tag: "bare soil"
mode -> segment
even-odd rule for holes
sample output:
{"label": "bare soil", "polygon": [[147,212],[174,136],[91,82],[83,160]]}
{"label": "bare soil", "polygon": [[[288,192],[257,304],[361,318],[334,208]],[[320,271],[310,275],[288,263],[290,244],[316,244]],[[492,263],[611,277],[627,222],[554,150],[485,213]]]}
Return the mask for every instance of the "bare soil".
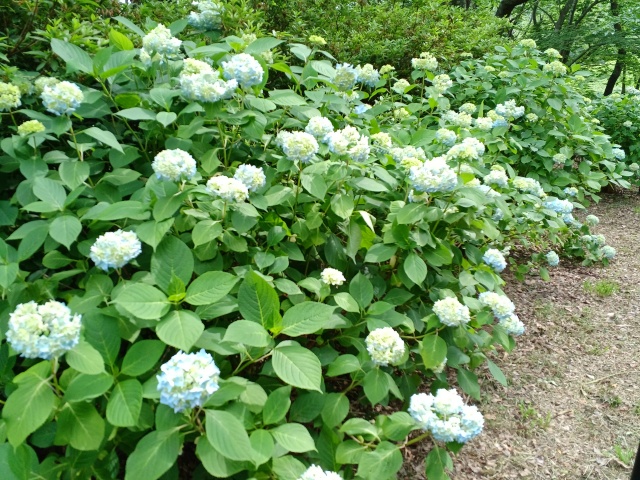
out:
{"label": "bare soil", "polygon": [[[483,398],[479,405],[486,422],[483,433],[467,445],[454,459],[454,470],[450,476],[455,480],[497,479],[594,480],[628,480],[636,449],[640,440],[640,196],[634,195],[609,195],[587,212],[599,216],[600,224],[593,230],[606,236],[607,243],[617,249],[617,257],[608,267],[584,267],[564,261],[551,271],[551,281],[545,282],[536,276],[529,276],[523,283],[507,276],[506,292],[516,305],[518,314],[528,328],[526,334],[518,339],[516,348],[512,353],[498,352],[495,360],[509,379],[509,387],[504,387],[487,376],[482,383]],[[422,444],[408,451],[404,479],[425,479],[423,460],[432,445]]]}

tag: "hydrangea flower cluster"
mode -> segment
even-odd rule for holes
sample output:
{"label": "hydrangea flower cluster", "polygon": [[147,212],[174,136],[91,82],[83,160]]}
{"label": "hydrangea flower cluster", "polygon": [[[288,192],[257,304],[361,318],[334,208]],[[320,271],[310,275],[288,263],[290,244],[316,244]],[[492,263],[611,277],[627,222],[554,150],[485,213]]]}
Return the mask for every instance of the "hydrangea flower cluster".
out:
{"label": "hydrangea flower cluster", "polygon": [[567,159],[567,156],[561,153],[556,153],[558,154],[553,155],[553,162],[558,165],[564,165]]}
{"label": "hydrangea flower cluster", "polygon": [[614,258],[616,254],[616,249],[613,247],[608,245],[604,245],[599,251],[599,253],[603,256],[608,259],[612,259]]}
{"label": "hydrangea flower cluster", "polygon": [[97,267],[107,272],[111,268],[121,268],[136,257],[141,253],[141,243],[135,233],[121,230],[113,232],[108,232],[98,237],[94,244],[90,247],[90,257]]}
{"label": "hydrangea flower cluster", "polygon": [[504,295],[501,295],[494,292],[487,291],[480,294],[478,298],[482,305],[487,306],[491,309],[495,317],[499,320],[503,320],[507,318],[515,312],[515,306],[511,300]]}
{"label": "hydrangea flower cluster", "polygon": [[238,166],[234,175],[234,179],[238,180],[244,184],[250,192],[254,192],[263,187],[266,183],[266,177],[263,169],[249,164],[243,164]]}
{"label": "hydrangea flower cluster", "polygon": [[51,87],[60,82],[57,78],[51,77],[43,76],[36,79],[34,83],[35,91],[36,95],[41,95],[47,85]]}
{"label": "hydrangea flower cluster", "polygon": [[76,346],[80,341],[81,321],[81,316],[77,314],[72,314],[71,310],[63,303],[51,300],[41,306],[33,301],[18,305],[10,315],[6,335],[7,340],[15,351],[27,358],[36,358],[49,359],[59,357]]}
{"label": "hydrangea flower cluster", "polygon": [[493,269],[496,273],[502,272],[506,268],[507,264],[506,260],[503,254],[499,250],[495,249],[488,249],[485,253],[482,258],[485,263]]}
{"label": "hydrangea flower cluster", "polygon": [[623,149],[619,148],[613,148],[612,150],[612,154],[615,159],[620,160],[624,160],[626,157],[625,151]]}
{"label": "hydrangea flower cluster", "polygon": [[545,257],[547,261],[548,265],[554,267],[558,265],[560,260],[558,254],[554,251],[549,251],[545,256]]}
{"label": "hydrangea flower cluster", "polygon": [[52,86],[45,86],[41,96],[43,104],[47,111],[59,116],[72,114],[80,105],[84,99],[84,95],[78,86],[74,83],[66,81],[62,81]]}
{"label": "hydrangea flower cluster", "polygon": [[475,127],[483,131],[487,131],[491,130],[494,126],[494,120],[488,117],[482,117],[474,119],[474,123]]}
{"label": "hydrangea flower cluster", "polygon": [[525,119],[528,121],[534,123],[535,121],[536,123],[539,118],[535,113],[530,113],[525,115]]}
{"label": "hydrangea flower cluster", "polygon": [[425,161],[422,165],[410,167],[409,178],[414,189],[420,192],[432,193],[452,191],[457,185],[458,179],[454,170],[449,167],[444,157],[436,157],[431,160]]}
{"label": "hydrangea flower cluster", "polygon": [[585,219],[587,225],[592,226],[597,226],[599,223],[599,219],[597,216],[593,215],[587,215],[587,216]]}
{"label": "hydrangea flower cluster", "polygon": [[538,181],[534,179],[526,177],[519,177],[514,178],[512,182],[514,187],[522,192],[527,193],[541,197],[545,196],[544,190]]}
{"label": "hydrangea flower cluster", "polygon": [[342,477],[338,473],[331,471],[325,471],[319,466],[315,465],[311,465],[297,480],[342,480]]}
{"label": "hydrangea flower cluster", "polygon": [[632,122],[628,120],[628,121],[623,122],[623,126],[628,128],[632,126],[633,126],[633,122]]}
{"label": "hydrangea flower cluster", "polygon": [[604,246],[606,240],[604,236],[600,234],[598,235],[584,235],[580,237],[581,241],[589,247],[595,248]]}
{"label": "hydrangea flower cluster", "polygon": [[567,74],[567,67],[560,61],[556,60],[544,65],[543,68],[543,72],[550,73],[555,76],[563,76]]}
{"label": "hydrangea flower cluster", "polygon": [[295,162],[308,163],[314,158],[319,149],[318,142],[314,136],[305,132],[296,132],[282,131],[278,133],[276,140],[276,144],[280,146],[288,159]]}
{"label": "hydrangea flower cluster", "polygon": [[28,135],[45,131],[45,126],[40,121],[36,120],[30,120],[24,122],[20,125],[18,127],[17,131],[19,135],[23,137]]}
{"label": "hydrangea flower cluster", "polygon": [[450,77],[446,74],[441,74],[435,76],[432,81],[433,89],[440,93],[444,92],[453,86],[453,82]]}
{"label": "hydrangea flower cluster", "polygon": [[367,350],[372,360],[376,365],[383,366],[396,363],[403,357],[405,350],[405,345],[397,332],[392,327],[383,327],[371,331],[365,340]]}
{"label": "hydrangea flower cluster", "polygon": [[158,383],[157,388],[160,393],[160,403],[169,406],[177,413],[187,409],[202,406],[211,395],[219,389],[219,376],[220,372],[211,355],[202,349],[198,352],[189,354],[180,351],[159,368],[162,373],[157,376]]}
{"label": "hydrangea flower cluster", "polygon": [[443,325],[454,327],[461,325],[466,325],[470,320],[470,312],[468,307],[460,303],[456,297],[446,297],[435,302],[433,306],[433,311]]}
{"label": "hydrangea flower cluster", "polygon": [[435,71],[438,67],[438,62],[436,58],[431,54],[427,52],[421,52],[418,58],[412,58],[411,64],[414,69],[421,70]]}
{"label": "hydrangea flower cluster", "polygon": [[411,85],[406,79],[398,79],[390,89],[399,94],[404,94],[406,89]]}
{"label": "hydrangea flower cluster", "polygon": [[329,285],[338,286],[342,285],[346,280],[342,272],[336,269],[332,268],[325,268],[321,273],[321,278],[322,282]]}
{"label": "hydrangea flower cluster", "polygon": [[197,8],[198,12],[191,11],[188,17],[188,23],[194,28],[207,31],[216,29],[220,27],[222,20],[221,16],[224,11],[223,5],[217,2],[210,0],[203,0],[199,1],[194,1],[193,5]]}
{"label": "hydrangea flower cluster", "polygon": [[503,319],[499,320],[499,325],[504,329],[507,334],[514,336],[518,336],[522,335],[525,331],[525,327],[523,323],[516,314],[512,314],[507,317]]}
{"label": "hydrangea flower cluster", "polygon": [[483,179],[484,183],[488,185],[498,185],[499,187],[506,188],[508,185],[508,178],[504,168],[498,165],[494,165],[489,173]]}
{"label": "hydrangea flower cluster", "polygon": [[222,99],[227,99],[232,97],[238,86],[238,82],[234,79],[226,81],[220,78],[220,73],[205,62],[193,59],[185,59],[183,69],[178,78],[183,96],[187,99],[203,102],[212,103]]}
{"label": "hydrangea flower cluster", "polygon": [[153,60],[157,60],[161,62],[168,58],[169,59],[179,56],[182,41],[172,35],[169,29],[162,24],[159,24],[142,38],[143,47],[140,53],[140,58],[145,64],[149,64]]}
{"label": "hydrangea flower cluster", "polygon": [[568,200],[559,199],[555,198],[547,199],[543,204],[544,208],[550,209],[559,214],[564,215],[568,214],[572,212],[574,207],[572,202]]}
{"label": "hydrangea flower cluster", "polygon": [[463,112],[459,113],[452,110],[448,110],[442,117],[442,120],[447,124],[449,124],[463,128],[470,128],[474,120],[472,116],[468,114]]}
{"label": "hydrangea flower cluster", "polygon": [[380,69],[380,74],[383,75],[387,74],[396,70],[394,66],[388,64],[384,64]]}
{"label": "hydrangea flower cluster", "polygon": [[524,39],[519,42],[519,44],[522,46],[526,48],[534,49],[537,48],[537,44],[536,44],[535,40],[531,39]]}
{"label": "hydrangea flower cluster", "polygon": [[563,191],[567,196],[571,197],[575,197],[577,196],[579,192],[577,188],[575,187],[566,187]]}
{"label": "hydrangea flower cluster", "polygon": [[435,367],[434,366],[431,370],[436,374],[439,374],[443,372],[447,365],[448,358],[447,360],[446,356],[445,358],[440,364]]}
{"label": "hydrangea flower cluster", "polygon": [[440,128],[436,133],[436,140],[446,146],[452,147],[456,143],[457,139],[457,134],[453,131],[446,128]]}
{"label": "hydrangea flower cluster", "polygon": [[559,51],[553,48],[549,48],[543,52],[545,54],[550,57],[558,59],[562,58],[562,56]]}
{"label": "hydrangea flower cluster", "polygon": [[464,104],[460,106],[459,111],[471,115],[475,113],[477,109],[476,105],[472,103],[464,103]]}
{"label": "hydrangea flower cluster", "polygon": [[219,197],[225,201],[241,203],[248,199],[249,192],[248,187],[241,181],[235,178],[232,178],[221,175],[217,175],[209,179],[206,186],[206,189],[209,194]]}
{"label": "hydrangea flower cluster", "polygon": [[252,56],[246,53],[242,53],[233,56],[230,60],[222,63],[224,78],[228,80],[236,80],[241,87],[248,88],[261,83],[263,79],[264,71],[259,62]]}
{"label": "hydrangea flower cluster", "polygon": [[343,129],[328,133],[323,140],[328,145],[331,152],[340,155],[347,155],[357,162],[361,162],[367,159],[370,152],[369,137],[360,134],[356,128],[351,126],[346,126]]}
{"label": "hydrangea flower cluster", "polygon": [[196,160],[188,153],[180,149],[174,150],[164,150],[157,154],[152,163],[152,168],[158,179],[172,181],[190,180],[196,175]]}
{"label": "hydrangea flower cluster", "polygon": [[512,118],[517,119],[521,117],[525,114],[525,110],[524,106],[517,106],[515,100],[510,100],[504,103],[496,105],[495,112],[499,115],[505,118]]}
{"label": "hydrangea flower cluster", "polygon": [[358,73],[355,67],[348,63],[343,63],[341,64],[337,64],[335,74],[332,80],[335,86],[340,90],[344,91],[351,90],[355,85],[358,79]]}
{"label": "hydrangea flower cluster", "polygon": [[485,145],[474,137],[467,137],[460,143],[450,148],[446,155],[447,159],[455,159],[469,161],[479,160],[485,153]]}
{"label": "hydrangea flower cluster", "polygon": [[356,68],[357,81],[363,84],[368,87],[374,87],[380,79],[380,72],[376,69],[370,64],[366,64],[363,66],[358,65]]}
{"label": "hydrangea flower cluster", "polygon": [[431,432],[435,440],[447,443],[451,442],[466,443],[480,434],[484,425],[484,419],[477,407],[465,405],[459,394],[453,389],[438,389],[435,395],[423,393],[412,395],[408,411],[421,429]]}
{"label": "hydrangea flower cluster", "polygon": [[21,96],[20,89],[16,86],[10,83],[0,82],[0,111],[8,111],[16,108],[21,105]]}
{"label": "hydrangea flower cluster", "polygon": [[391,137],[388,133],[384,132],[379,132],[370,136],[370,137],[376,146],[386,151],[392,147],[392,141]]}
{"label": "hydrangea flower cluster", "polygon": [[407,158],[414,158],[419,160],[423,162],[426,161],[426,155],[424,151],[421,147],[405,146],[407,147],[395,147],[390,150],[390,154],[395,162],[400,163]]}

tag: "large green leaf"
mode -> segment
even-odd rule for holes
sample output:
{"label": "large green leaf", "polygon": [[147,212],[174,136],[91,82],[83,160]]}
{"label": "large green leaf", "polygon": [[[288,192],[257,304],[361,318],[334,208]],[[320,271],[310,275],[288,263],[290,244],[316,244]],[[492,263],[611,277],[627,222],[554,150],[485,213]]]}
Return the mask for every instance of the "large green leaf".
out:
{"label": "large green leaf", "polygon": [[68,66],[75,70],[79,70],[85,73],[93,74],[93,62],[89,54],[77,46],[69,42],[66,42],[56,38],[51,39],[51,48],[54,53],[62,58]]}
{"label": "large green leaf", "polygon": [[246,462],[235,461],[226,458],[215,449],[213,447],[208,441],[201,440],[197,442],[196,453],[202,464],[209,473],[216,478],[227,478],[246,469],[251,466]]}
{"label": "large green leaf", "polygon": [[177,310],[169,313],[156,327],[156,333],[161,340],[167,344],[185,351],[189,351],[199,338],[204,330],[204,325],[198,316],[193,312],[186,310]]}
{"label": "large green leaf", "polygon": [[273,354],[273,367],[277,376],[287,384],[303,389],[321,391],[322,375],[321,364],[317,356],[312,352],[304,347],[293,345],[289,345],[274,349]]}
{"label": "large green leaf", "polygon": [[463,368],[458,368],[457,379],[460,386],[464,392],[468,394],[476,400],[480,400],[480,388],[477,375],[470,371]]}
{"label": "large green leaf", "polygon": [[383,441],[377,446],[375,451],[362,454],[358,466],[357,474],[367,480],[385,480],[395,478],[403,463],[403,458],[400,449],[395,445],[389,442]]}
{"label": "large green leaf", "polygon": [[58,418],[56,438],[56,443],[69,443],[73,448],[83,451],[89,451],[98,450],[102,442],[105,431],[105,422],[96,409],[90,402],[80,402],[78,403],[67,403],[61,411]]}
{"label": "large green leaf", "polygon": [[439,336],[432,334],[431,335],[427,335],[422,339],[420,352],[425,368],[430,369],[437,367],[445,360],[447,353],[447,343]]}
{"label": "large green leaf", "polygon": [[64,399],[69,402],[80,402],[89,399],[95,398],[100,396],[107,392],[113,383],[113,377],[105,372],[100,374],[94,375],[80,374],[73,377],[66,389]]}
{"label": "large green leaf", "polygon": [[156,284],[165,291],[174,276],[178,277],[186,285],[190,282],[194,266],[193,256],[191,250],[179,238],[172,236],[168,236],[159,244],[151,258],[151,272],[156,280]]}
{"label": "large green leaf", "polygon": [[121,373],[130,376],[137,376],[147,372],[152,369],[154,365],[158,362],[165,349],[165,344],[157,340],[141,340],[133,344],[127,351],[122,362]]}
{"label": "large green leaf", "polygon": [[180,451],[180,435],[177,429],[171,430],[153,431],[140,440],[126,462],[125,480],[156,480],[161,476],[175,463]]}
{"label": "large green leaf", "polygon": [[427,275],[427,267],[425,262],[418,255],[414,253],[410,253],[406,258],[402,266],[403,269],[408,278],[417,285],[420,285],[425,279]]}
{"label": "large green leaf", "polygon": [[234,343],[240,343],[244,345],[255,347],[266,347],[270,343],[272,339],[268,332],[259,324],[246,320],[236,320],[230,324],[225,333],[223,341]]}
{"label": "large green leaf", "polygon": [[374,295],[373,286],[370,280],[359,272],[351,281],[349,287],[349,292],[363,310],[371,303]]}
{"label": "large green leaf", "polygon": [[425,461],[425,472],[428,480],[450,480],[447,470],[451,471],[453,468],[453,462],[448,452],[443,448],[436,446],[428,454]]}
{"label": "large green leaf", "polygon": [[278,295],[274,288],[255,272],[250,272],[246,275],[238,293],[238,304],[240,312],[244,319],[261,324],[265,329],[273,331],[279,331],[282,320],[279,312],[280,306]]}
{"label": "large green leaf", "polygon": [[130,379],[118,383],[114,388],[108,402],[106,412],[107,419],[113,426],[128,427],[136,426],[141,411],[143,390],[139,381],[135,379]]}
{"label": "large green leaf", "polygon": [[141,283],[130,283],[123,286],[114,299],[114,302],[135,317],[148,320],[158,320],[167,313],[170,307],[167,297],[160,291],[152,286]]}
{"label": "large green leaf", "polygon": [[80,133],[87,135],[97,140],[122,153],[124,153],[122,147],[118,141],[114,134],[108,131],[99,129],[98,127],[91,127],[84,130]]}
{"label": "large green leaf", "polygon": [[316,302],[303,302],[292,307],[285,312],[282,321],[282,333],[292,337],[313,333],[323,328],[331,320],[335,307]]}
{"label": "large green leaf", "polygon": [[76,240],[82,229],[80,221],[75,217],[68,215],[62,215],[64,216],[57,217],[51,222],[49,230],[49,235],[55,240],[70,249],[71,244]]}
{"label": "large green leaf", "polygon": [[65,202],[67,196],[64,187],[59,183],[48,178],[38,177],[33,181],[33,192],[36,197],[53,209],[48,211],[63,210]]}
{"label": "large green leaf", "polygon": [[19,386],[8,397],[2,409],[2,416],[7,424],[7,437],[10,443],[15,447],[19,445],[48,419],[56,404],[56,397],[49,382],[49,377],[51,373],[51,364],[48,360],[37,364],[12,380]]}
{"label": "large green leaf", "polygon": [[290,397],[291,393],[291,386],[285,386],[277,389],[270,393],[264,406],[262,413],[264,426],[265,425],[275,424],[281,421],[286,415],[290,407],[291,403]]}
{"label": "large green leaf", "polygon": [[82,220],[94,220],[109,221],[126,219],[141,220],[147,219],[150,215],[148,206],[138,201],[127,200],[110,204],[103,202],[96,205],[83,215]]}
{"label": "large green leaf", "polygon": [[234,414],[224,411],[206,409],[206,430],[207,438],[211,444],[220,454],[229,459],[239,461],[251,461],[253,456],[253,450],[250,443],[249,437],[243,425]]}
{"label": "large green leaf", "polygon": [[83,340],[81,340],[74,348],[67,352],[65,357],[68,364],[77,371],[90,375],[95,375],[104,372],[104,362],[100,353],[89,343]]}
{"label": "large green leaf", "polygon": [[201,275],[192,282],[187,289],[185,301],[191,305],[196,305],[196,306],[213,304],[225,297],[232,289],[239,278],[231,274],[219,271],[210,271]]}
{"label": "large green leaf", "polygon": [[270,431],[277,443],[286,450],[296,453],[301,453],[316,450],[315,444],[307,429],[303,425],[296,423],[286,423],[271,430]]}

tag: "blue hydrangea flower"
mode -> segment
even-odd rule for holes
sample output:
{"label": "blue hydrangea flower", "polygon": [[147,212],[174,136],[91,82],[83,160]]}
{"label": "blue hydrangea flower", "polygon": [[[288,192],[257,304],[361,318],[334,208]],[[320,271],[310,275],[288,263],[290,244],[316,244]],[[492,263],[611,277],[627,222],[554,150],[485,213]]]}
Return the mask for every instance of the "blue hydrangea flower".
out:
{"label": "blue hydrangea flower", "polygon": [[497,273],[501,272],[507,267],[507,263],[503,255],[499,250],[495,249],[488,249],[483,256],[483,261],[489,266]]}
{"label": "blue hydrangea flower", "polygon": [[173,408],[176,413],[195,407],[201,407],[211,395],[219,389],[219,376],[220,372],[211,355],[203,349],[196,353],[187,354],[181,351],[177,353],[161,367],[161,374],[157,375],[158,383],[157,387],[160,394],[160,403]]}
{"label": "blue hydrangea flower", "polygon": [[489,307],[492,311],[495,317],[499,320],[505,320],[513,314],[515,310],[515,306],[511,300],[507,297],[493,292],[488,291],[480,294],[478,298],[482,305]]}
{"label": "blue hydrangea flower", "polygon": [[141,243],[135,233],[121,230],[113,232],[108,232],[98,237],[96,241],[90,248],[90,257],[97,267],[103,270],[107,271],[111,268],[121,268],[141,253]]}
{"label": "blue hydrangea flower", "polygon": [[237,81],[240,86],[244,88],[249,88],[254,85],[258,85],[262,82],[264,71],[259,62],[252,56],[248,54],[242,53],[233,56],[230,61],[224,62],[222,64],[224,77],[229,80],[233,79]]}
{"label": "blue hydrangea flower", "polygon": [[336,87],[340,90],[344,91],[351,90],[355,85],[358,79],[358,72],[351,64],[345,63],[343,64],[337,64],[335,74],[332,81]]}
{"label": "blue hydrangea flower", "polygon": [[494,120],[492,124],[493,129],[494,128],[501,127],[506,127],[508,126],[508,122],[506,119],[502,118],[497,118],[499,119]]}
{"label": "blue hydrangea flower", "polygon": [[414,189],[420,192],[432,193],[437,192],[445,192],[453,190],[457,185],[458,179],[455,171],[448,166],[444,157],[436,157],[431,160],[427,160],[421,166],[412,166],[408,175]]}
{"label": "blue hydrangea flower", "polygon": [[10,315],[6,337],[12,348],[26,358],[38,358],[49,359],[59,357],[76,346],[80,340],[81,322],[81,316],[77,314],[72,314],[71,310],[63,303],[52,300],[42,305],[38,305],[33,301],[23,304],[19,304]]}
{"label": "blue hydrangea flower", "polygon": [[84,99],[84,95],[78,86],[71,82],[63,81],[51,86],[45,86],[41,96],[43,104],[47,111],[59,116],[72,114],[80,105]]}
{"label": "blue hydrangea flower", "polygon": [[371,88],[375,87],[375,86],[380,79],[380,72],[374,68],[371,64],[365,64],[362,68],[359,64],[356,68],[357,80],[366,86]]}
{"label": "blue hydrangea flower", "polygon": [[565,200],[554,198],[546,200],[543,204],[544,207],[553,211],[561,215],[570,214],[573,210],[574,206],[569,200]]}
{"label": "blue hydrangea flower", "polygon": [[600,250],[600,254],[607,259],[612,259],[614,258],[616,254],[616,249],[613,247],[608,245],[604,245]]}
{"label": "blue hydrangea flower", "polygon": [[566,195],[570,197],[574,197],[578,195],[579,192],[577,188],[575,187],[567,187],[563,190]]}
{"label": "blue hydrangea flower", "polygon": [[499,319],[499,325],[505,330],[507,334],[514,336],[519,336],[523,334],[525,330],[525,327],[523,323],[518,317],[517,315],[512,313],[513,314],[508,315],[503,318]]}
{"label": "blue hydrangea flower", "polygon": [[620,148],[613,148],[612,151],[613,157],[619,160],[624,160],[626,156],[626,154],[624,150]]}
{"label": "blue hydrangea flower", "polygon": [[549,251],[545,256],[546,259],[549,266],[556,267],[559,263],[559,258],[558,254],[554,251]]}

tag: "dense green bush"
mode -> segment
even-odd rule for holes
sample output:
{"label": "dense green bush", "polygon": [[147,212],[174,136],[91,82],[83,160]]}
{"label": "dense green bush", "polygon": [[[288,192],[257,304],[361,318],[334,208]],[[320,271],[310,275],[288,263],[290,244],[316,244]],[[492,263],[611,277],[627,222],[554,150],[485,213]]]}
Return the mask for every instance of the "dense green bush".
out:
{"label": "dense green bush", "polygon": [[[415,59],[412,82],[395,78],[393,69],[333,64],[318,48],[268,37],[228,36],[213,44],[210,36],[188,35],[183,43],[172,37],[187,28],[184,20],[146,32],[125,18],[117,18],[127,35],[111,33],[108,44],[91,54],[69,42],[51,39],[51,51],[64,62],[72,84],[39,77],[29,89],[0,83],[3,117],[0,164],[4,185],[0,198],[0,361],[3,406],[0,424],[0,460],[17,478],[177,478],[180,471],[194,478],[226,477],[300,479],[310,463],[350,478],[378,480],[396,477],[406,448],[419,441],[431,441],[425,468],[429,477],[445,479],[451,456],[482,429],[482,417],[474,407],[464,406],[456,389],[477,400],[487,374],[506,385],[506,378],[491,358],[497,347],[510,351],[524,328],[501,289],[505,255],[514,242],[527,242],[537,252],[520,273],[558,263],[549,250],[606,262],[613,254],[570,215],[585,193],[625,173],[606,165],[611,148],[604,136],[577,123],[573,116],[588,116],[556,77],[545,72],[532,46],[485,60],[508,72],[522,55],[529,63],[526,80],[544,85],[551,101],[567,94],[564,118],[552,101],[535,103],[541,92],[506,89],[498,97],[517,114],[484,116],[489,105],[501,111],[491,93],[494,79],[467,63],[453,70],[454,83],[427,53]],[[574,128],[572,148],[590,158],[566,192],[541,167],[515,161],[535,145],[554,147],[554,130],[523,127],[530,109],[561,132]],[[460,428],[428,414],[433,411],[463,418]],[[276,72],[289,80],[286,88],[271,89],[269,76]],[[430,391],[439,398],[432,408],[425,393]],[[296,58],[297,65],[278,60],[285,54]]]}
{"label": "dense green bush", "polygon": [[417,2],[345,2],[337,0],[310,1],[304,0],[254,2],[265,10],[267,30],[282,31],[303,42],[310,35],[319,35],[327,41],[326,49],[336,57],[355,63],[390,64],[395,66],[402,75],[407,75],[411,72],[410,59],[422,51],[433,52],[444,65],[453,66],[467,53],[479,56],[492,50],[497,43],[503,44],[508,41],[500,36],[507,23],[502,19],[497,19],[490,9],[465,10],[452,6],[448,0],[432,0]]}

